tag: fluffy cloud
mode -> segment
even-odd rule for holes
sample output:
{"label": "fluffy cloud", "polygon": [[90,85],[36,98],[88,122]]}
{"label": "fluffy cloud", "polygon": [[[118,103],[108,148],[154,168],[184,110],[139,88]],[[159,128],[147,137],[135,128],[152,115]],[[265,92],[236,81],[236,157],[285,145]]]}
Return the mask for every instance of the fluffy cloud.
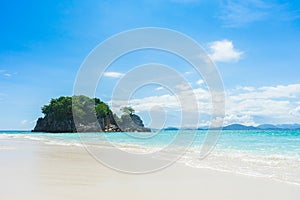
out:
{"label": "fluffy cloud", "polygon": [[[257,123],[299,123],[300,121],[296,116],[297,116],[299,104],[297,102],[300,98],[300,84],[291,84],[289,85],[283,85],[263,87],[256,88],[250,87],[240,87],[232,91],[228,92],[227,102],[227,114],[232,115],[240,115],[244,116],[247,115],[252,117],[252,119],[243,123],[251,123],[253,126]],[[228,121],[228,123],[232,123],[232,121]],[[259,121],[255,120],[257,117]]]}
{"label": "fluffy cloud", "polygon": [[[238,87],[232,90],[227,90],[226,103],[226,115],[223,123],[226,125],[234,123],[241,123],[247,125],[255,125],[265,123],[300,123],[300,84],[291,84],[289,85],[283,85],[263,87],[253,88],[255,87]],[[168,116],[180,115],[181,105],[176,95],[168,95],[153,96],[137,99],[132,99],[129,104],[139,113],[144,113],[150,111],[153,107],[158,106],[163,108]],[[202,88],[197,88],[188,93],[184,90],[177,95],[185,95],[187,100],[189,95],[194,94],[197,100],[201,124],[198,124],[198,126],[210,124],[210,116],[212,109],[210,92]],[[195,105],[192,105],[185,107],[185,111],[193,114],[197,111]],[[126,102],[118,102],[118,105],[114,102],[117,109]],[[197,126],[196,124],[189,126]]]}
{"label": "fluffy cloud", "polygon": [[244,53],[234,48],[233,42],[225,39],[226,40],[216,41],[215,41],[209,44],[210,53],[209,56],[214,62],[236,62],[240,59],[243,54]]}
{"label": "fluffy cloud", "polygon": [[157,91],[165,89],[162,87],[157,87],[155,90]]}
{"label": "fluffy cloud", "polygon": [[124,74],[117,72],[104,72],[103,76],[104,75],[106,77],[115,78],[119,78],[123,76]]}
{"label": "fluffy cloud", "polygon": [[201,79],[199,79],[196,83],[196,84],[201,85],[205,82]]}
{"label": "fluffy cloud", "polygon": [[[282,85],[267,87],[260,87],[256,89],[250,87],[238,88],[237,87],[236,94],[232,98],[235,100],[254,99],[265,99],[284,98],[289,98],[291,99],[299,97],[300,93],[300,84],[291,84],[289,85],[285,85],[287,86]],[[246,91],[244,92],[240,92],[240,90]],[[231,92],[234,93],[234,91]]]}

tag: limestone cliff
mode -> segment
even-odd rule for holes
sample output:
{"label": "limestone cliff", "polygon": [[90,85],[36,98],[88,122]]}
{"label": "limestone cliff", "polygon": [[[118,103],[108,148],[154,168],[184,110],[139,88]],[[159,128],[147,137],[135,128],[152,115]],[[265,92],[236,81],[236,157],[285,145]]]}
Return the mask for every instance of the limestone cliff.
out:
{"label": "limestone cliff", "polygon": [[[42,111],[44,115],[44,117],[39,118],[33,131],[34,132],[50,132],[54,133],[75,132],[120,132],[124,131],[128,132],[132,132],[136,131],[141,132],[148,132],[152,131],[148,128],[145,128],[143,122],[139,116],[134,114],[124,115],[120,118],[119,118],[109,109],[108,105],[96,98],[93,99],[82,95],[81,96],[65,97],[60,97],[56,99],[52,99],[49,104],[42,107]],[[77,118],[74,121],[74,115]]]}

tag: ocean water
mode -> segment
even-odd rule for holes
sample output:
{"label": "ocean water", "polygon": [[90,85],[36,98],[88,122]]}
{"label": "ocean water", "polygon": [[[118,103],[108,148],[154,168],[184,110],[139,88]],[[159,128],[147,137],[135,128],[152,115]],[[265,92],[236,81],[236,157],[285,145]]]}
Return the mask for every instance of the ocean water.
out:
{"label": "ocean water", "polygon": [[[300,185],[300,131],[284,130],[286,131],[251,131],[231,131],[227,130],[222,132],[213,151],[204,159],[199,159],[201,148],[207,132],[205,131],[197,131],[191,145],[186,151],[179,161],[187,166],[197,168],[205,168],[241,174],[250,176],[263,177],[294,184]],[[16,138],[34,141],[49,145],[83,146],[82,140],[87,145],[99,145],[100,148],[106,148],[108,143],[113,143],[115,147],[131,153],[141,153],[145,154],[155,152],[170,146],[177,136],[178,131],[161,131],[156,134],[150,133],[86,133],[82,134],[66,133],[57,133],[53,134],[45,133],[35,133],[20,131],[0,131],[0,140],[4,140],[10,138]],[[191,140],[194,131],[183,131],[183,138],[180,140]],[[171,148],[169,152],[174,153],[176,149],[181,149],[180,142]],[[168,159],[168,155],[165,155],[163,159]]]}

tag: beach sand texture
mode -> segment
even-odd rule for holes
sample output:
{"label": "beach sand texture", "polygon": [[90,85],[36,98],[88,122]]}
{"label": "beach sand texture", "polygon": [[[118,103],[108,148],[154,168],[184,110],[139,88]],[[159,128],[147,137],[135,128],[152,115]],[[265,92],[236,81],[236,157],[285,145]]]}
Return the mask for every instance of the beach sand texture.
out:
{"label": "beach sand texture", "polygon": [[121,199],[128,200],[142,199],[147,200],[169,200],[195,199],[216,200],[245,200],[249,199],[296,200],[300,199],[300,186],[274,181],[264,178],[259,178],[205,169],[199,169],[193,168],[180,164],[175,164],[165,169],[155,173],[140,175],[131,175],[117,172],[103,166],[96,161],[88,154],[84,148],[73,146],[49,145],[36,141],[31,141],[23,139],[12,139],[9,138],[0,140],[0,200],[18,200],[22,199],[31,200],[76,200],[83,199],[92,200],[96,199],[113,200],[117,200]]}

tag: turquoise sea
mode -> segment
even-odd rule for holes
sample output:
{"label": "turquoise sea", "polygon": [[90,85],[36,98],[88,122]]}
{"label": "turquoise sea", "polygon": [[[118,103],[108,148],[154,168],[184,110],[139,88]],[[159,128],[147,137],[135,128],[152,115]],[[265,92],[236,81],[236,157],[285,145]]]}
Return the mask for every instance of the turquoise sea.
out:
{"label": "turquoise sea", "polygon": [[[197,131],[196,136],[192,144],[179,161],[190,167],[199,168],[205,168],[259,177],[265,177],[276,180],[300,185],[300,131],[284,130],[272,131],[274,130],[262,131],[231,131],[227,130],[222,132],[213,151],[204,159],[200,160],[199,155],[201,147],[207,133],[206,131]],[[168,146],[176,137],[178,131],[161,131],[154,135],[147,137],[147,133],[84,133],[85,141],[90,141],[91,143],[105,146],[109,142],[114,144],[124,150],[134,153],[144,153],[157,151]],[[30,140],[48,145],[82,146],[81,134],[67,133],[57,133],[53,134],[45,133],[34,133],[23,131],[0,131],[0,141],[11,138]],[[186,130],[183,133],[187,138],[195,132]],[[104,134],[105,138],[99,136],[99,134]],[[178,145],[172,148],[180,148]],[[87,146],[90,143],[86,142]]]}

